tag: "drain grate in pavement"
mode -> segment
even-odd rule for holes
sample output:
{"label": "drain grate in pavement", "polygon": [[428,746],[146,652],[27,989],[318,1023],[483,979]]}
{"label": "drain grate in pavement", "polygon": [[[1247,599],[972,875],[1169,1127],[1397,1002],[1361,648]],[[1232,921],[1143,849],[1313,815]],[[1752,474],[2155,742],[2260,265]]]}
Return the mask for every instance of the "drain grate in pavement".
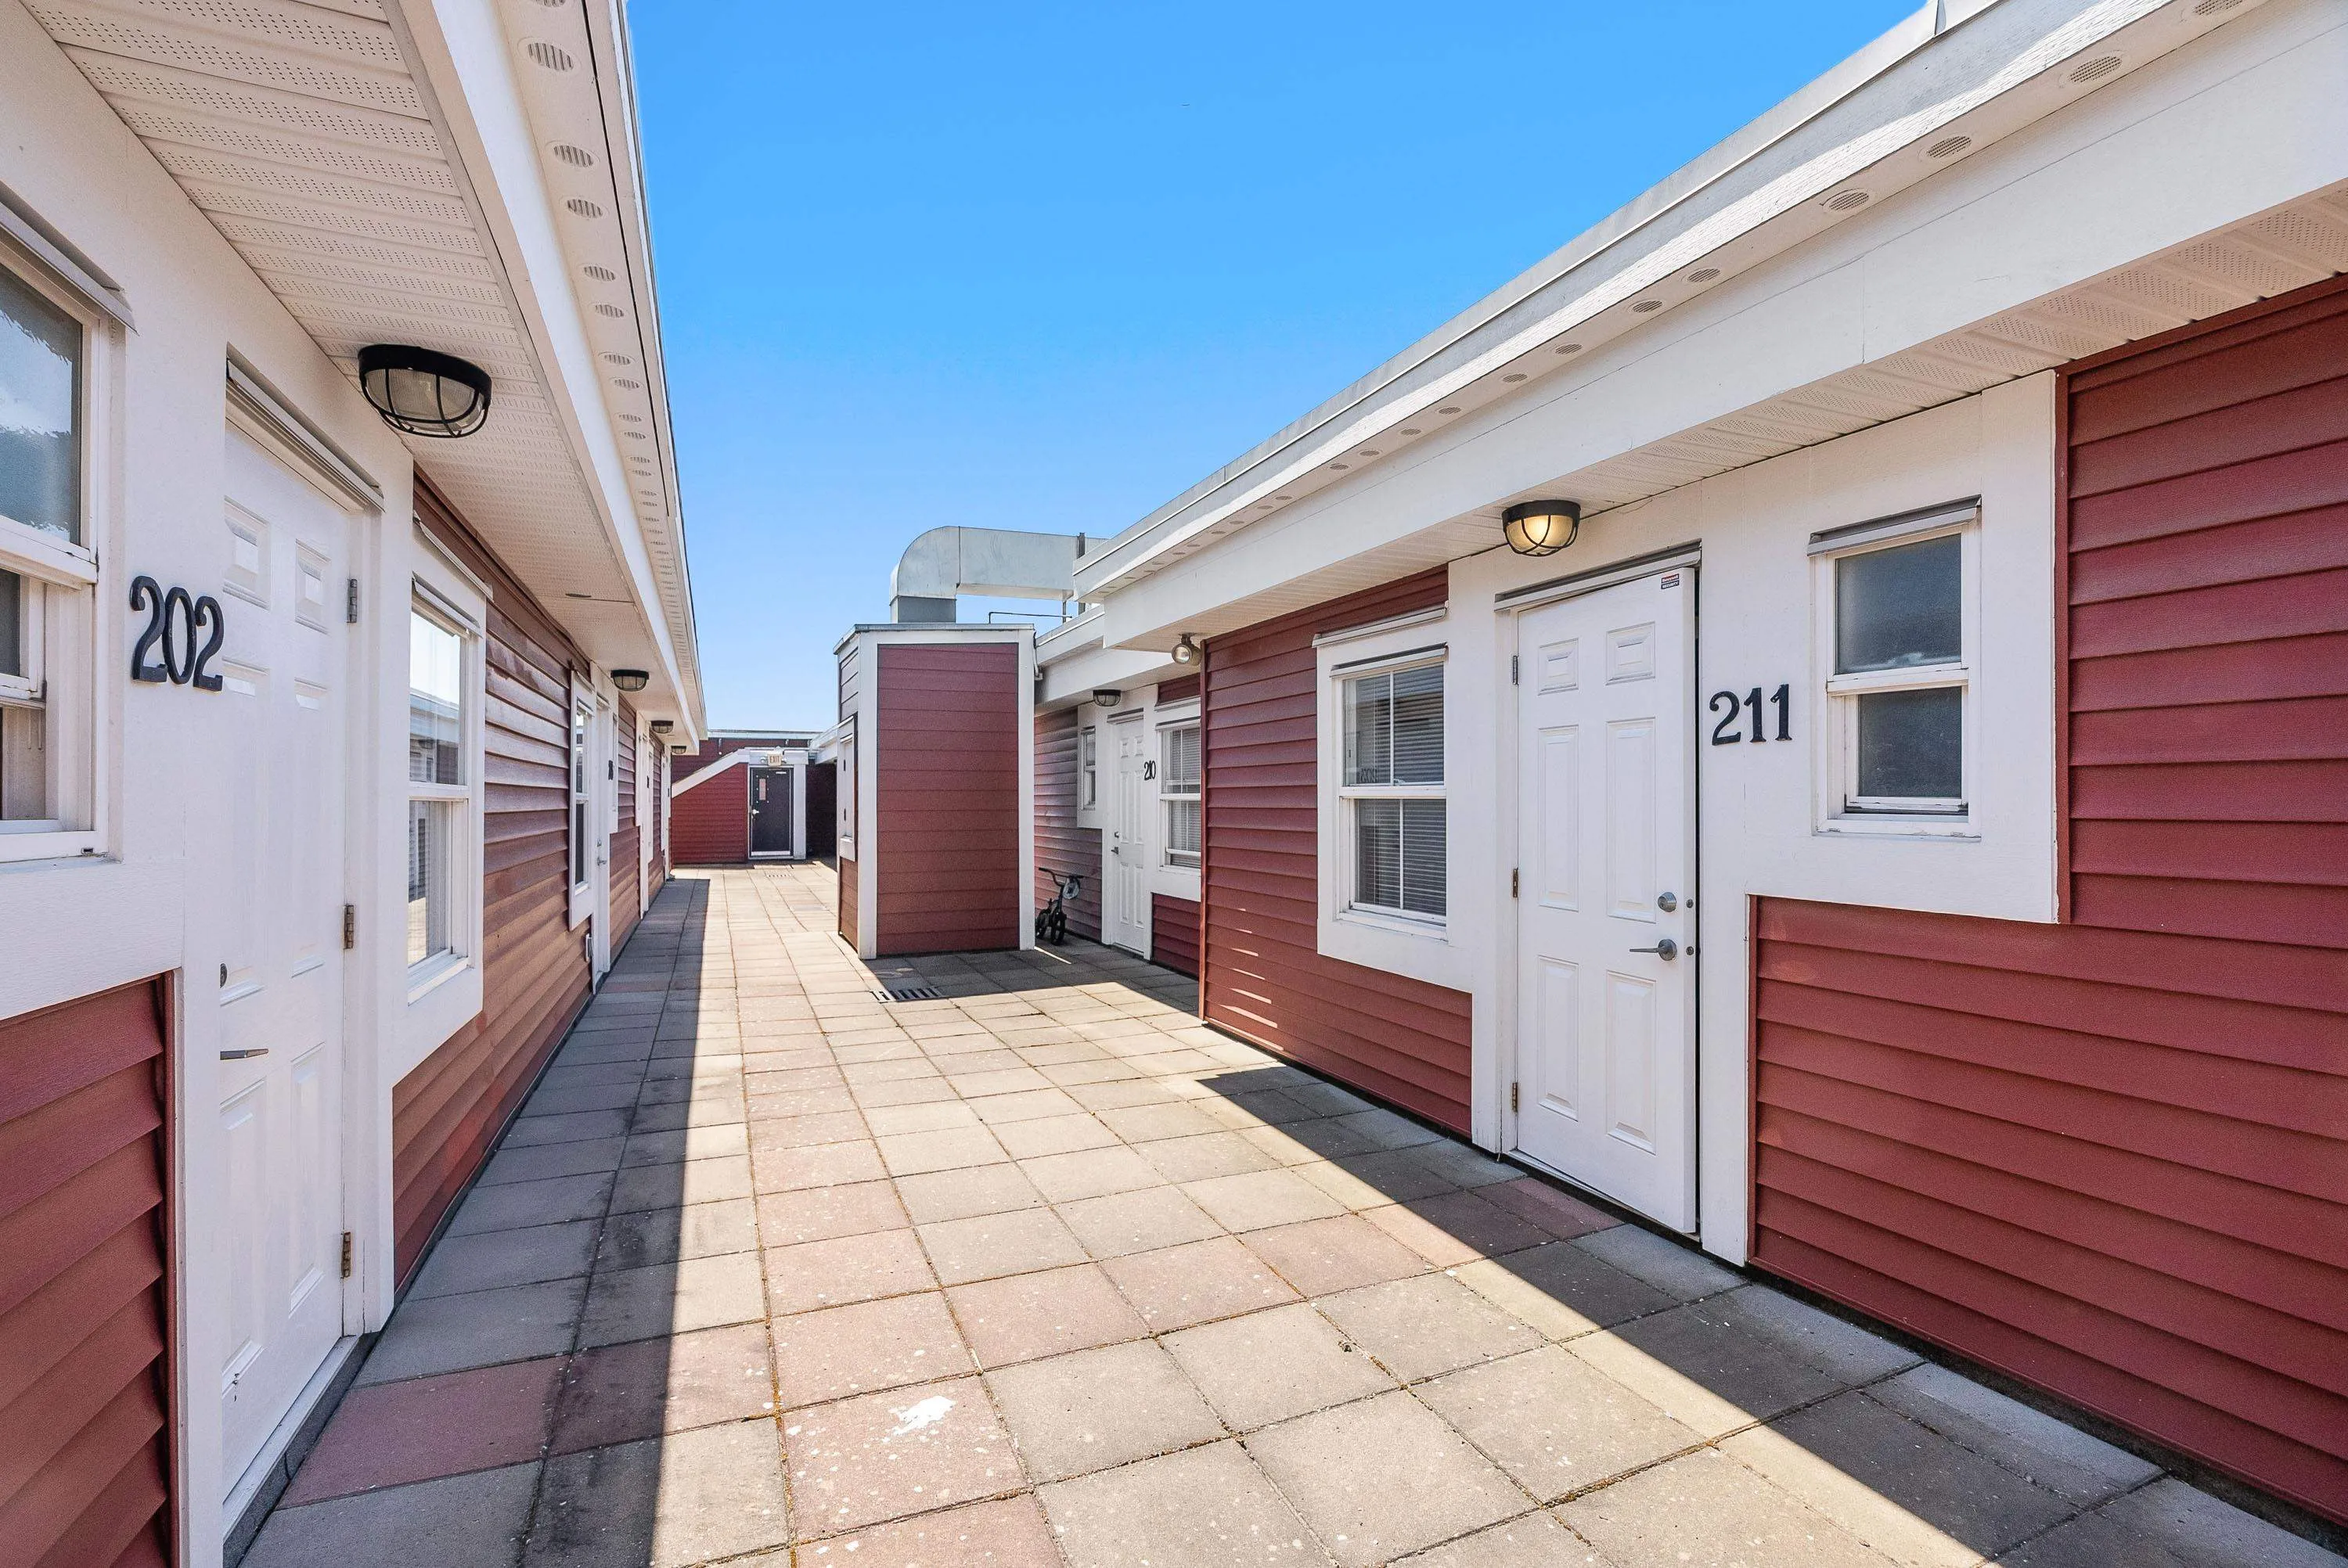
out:
{"label": "drain grate in pavement", "polygon": [[875,998],[884,1003],[922,1000],[943,999],[942,992],[933,986],[923,983],[902,983],[874,989]]}

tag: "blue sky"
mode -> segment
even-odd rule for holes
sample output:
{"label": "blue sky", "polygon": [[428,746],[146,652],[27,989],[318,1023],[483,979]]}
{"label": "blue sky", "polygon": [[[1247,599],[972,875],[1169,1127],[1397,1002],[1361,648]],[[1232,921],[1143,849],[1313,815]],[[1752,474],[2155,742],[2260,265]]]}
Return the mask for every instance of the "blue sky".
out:
{"label": "blue sky", "polygon": [[885,618],[888,569],[914,534],[942,523],[1112,534],[1468,305],[1915,9],[1913,0],[1446,5],[1379,4],[806,5],[708,0],[633,0],[634,32],[666,354],[710,721],[718,727],[825,726],[834,716],[832,647],[851,622]]}

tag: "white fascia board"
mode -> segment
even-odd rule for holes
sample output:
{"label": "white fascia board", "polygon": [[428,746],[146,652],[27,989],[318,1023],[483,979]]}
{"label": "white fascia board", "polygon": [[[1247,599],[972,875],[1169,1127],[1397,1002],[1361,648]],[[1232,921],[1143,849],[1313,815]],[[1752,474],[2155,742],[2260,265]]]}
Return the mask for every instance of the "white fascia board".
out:
{"label": "white fascia board", "polygon": [[1038,666],[1042,685],[1036,704],[1044,709],[1087,700],[1096,690],[1115,689],[1125,692],[1178,678],[1188,671],[1169,661],[1162,652],[1125,649],[1104,649],[1097,646],[1077,654]]}
{"label": "white fascia board", "polygon": [[[1399,428],[1466,395],[1490,397],[1498,371],[1567,334],[1649,337],[1677,310],[1632,322],[1626,306],[1717,255],[1736,273],[1857,218],[1825,212],[1818,199],[1848,181],[1880,197],[1935,173],[1909,154],[1958,127],[1999,137],[2085,94],[2104,93],[2151,59],[2250,11],[2250,5],[2197,18],[2185,0],[2001,0],[1934,34],[1931,6],[1345,392],[1079,559],[1076,592],[1086,600],[1130,587],[1138,572],[1214,530],[1227,535],[1265,526],[1240,515],[1277,493],[1328,483],[1328,465],[1374,437],[1388,451]],[[2049,74],[2088,49],[2120,48],[2124,68],[2093,86],[2050,88]]]}
{"label": "white fascia board", "polygon": [[[641,633],[669,691],[687,692],[629,496],[625,471],[603,403],[579,295],[573,288],[535,137],[495,0],[412,0],[386,8],[395,27],[406,33],[419,85],[453,144],[450,157],[470,190],[530,337],[541,384],[586,477],[598,528],[626,573]],[[705,725],[696,701],[680,721],[694,733]],[[548,606],[560,616],[563,601],[555,598]]]}
{"label": "white fascia board", "polygon": [[[1281,585],[1461,528],[1503,500],[1837,374],[1885,358],[2348,179],[2348,26],[2324,0],[2271,0],[2256,25],[2229,28],[2196,47],[2136,70],[2066,114],[2044,118],[1930,181],[1730,282],[1505,402],[1457,421],[1452,428],[1101,599],[1108,647],[1165,647],[1182,630],[1204,636],[1262,620],[1248,601]],[[1434,545],[1424,566],[1473,551]]]}

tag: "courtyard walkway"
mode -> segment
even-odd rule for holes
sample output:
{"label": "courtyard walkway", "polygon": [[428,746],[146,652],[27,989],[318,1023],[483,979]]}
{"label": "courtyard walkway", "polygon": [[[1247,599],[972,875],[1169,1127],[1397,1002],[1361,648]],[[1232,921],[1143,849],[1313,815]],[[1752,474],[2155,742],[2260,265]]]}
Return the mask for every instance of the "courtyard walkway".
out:
{"label": "courtyard walkway", "polygon": [[1099,947],[881,964],[880,982],[934,988],[938,999],[888,1001],[833,934],[829,872],[791,868],[686,874],[666,887],[431,1257],[246,1561],[251,1568],[685,1567],[1028,1568],[1404,1563],[1436,1568],[1949,1565],[2308,1568],[2342,1562],[2108,1446],[1195,1023],[1182,979]]}

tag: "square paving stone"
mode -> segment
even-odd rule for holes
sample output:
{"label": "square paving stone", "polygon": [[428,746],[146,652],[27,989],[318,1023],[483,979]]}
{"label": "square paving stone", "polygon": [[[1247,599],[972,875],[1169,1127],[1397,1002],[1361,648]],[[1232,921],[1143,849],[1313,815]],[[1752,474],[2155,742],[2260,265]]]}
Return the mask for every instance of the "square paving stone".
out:
{"label": "square paving stone", "polygon": [[597,1228],[592,1220],[525,1229],[446,1236],[435,1246],[408,1294],[413,1299],[579,1276],[588,1273],[594,1257]]}
{"label": "square paving stone", "polygon": [[[689,1126],[682,1129],[640,1133],[628,1139],[622,1164],[628,1167],[668,1164],[748,1153],[749,1131],[743,1123],[735,1122]],[[860,1129],[853,1129],[846,1136],[861,1136]]]}
{"label": "square paving stone", "polygon": [[1119,1145],[1019,1161],[1018,1167],[1048,1201],[1056,1204],[1165,1184],[1165,1178],[1135,1151]]}
{"label": "square paving stone", "polygon": [[2168,1476],[2066,1523],[1999,1560],[1999,1568],[2337,1568],[2342,1559],[2321,1547]]}
{"label": "square paving stone", "polygon": [[813,1147],[831,1143],[860,1141],[868,1135],[867,1116],[852,1110],[772,1118],[756,1117],[747,1129],[747,1147],[763,1150]]}
{"label": "square paving stone", "polygon": [[1355,1342],[1374,1355],[1398,1378],[1407,1382],[1535,1348],[1542,1343],[1540,1334],[1445,1274],[1423,1274],[1319,1298],[1314,1304]]}
{"label": "square paving stone", "polygon": [[668,1335],[759,1319],[767,1316],[757,1254],[738,1253],[598,1274],[590,1289],[579,1334],[582,1348]]}
{"label": "square paving stone", "polygon": [[1708,1439],[1775,1417],[1787,1410],[1839,1391],[1838,1381],[1769,1344],[1682,1307],[1570,1341],[1569,1348]]}
{"label": "square paving stone", "polygon": [[1196,1136],[1223,1130],[1199,1109],[1179,1102],[1162,1102],[1100,1111],[1099,1118],[1128,1143]]}
{"label": "square paving stone", "polygon": [[1397,1391],[1312,1414],[1261,1430],[1246,1440],[1249,1450],[1344,1568],[1365,1568],[1525,1512],[1529,1501],[1501,1472],[1472,1450],[1454,1430],[1406,1393]]}
{"label": "square paving stone", "polygon": [[783,1424],[798,1539],[803,1541],[1010,1491],[1024,1484],[1015,1451],[977,1378],[918,1385],[788,1412]]}
{"label": "square paving stone", "polygon": [[1723,1450],[1828,1516],[1871,1546],[1917,1568],[1964,1568],[2045,1530],[2075,1512],[2069,1502],[1856,1391],[1726,1440]]}
{"label": "square paving stone", "polygon": [[1409,1211],[1468,1245],[1479,1255],[1491,1255],[1520,1250],[1551,1239],[1547,1232],[1529,1220],[1488,1202],[1474,1192],[1456,1192],[1408,1202]]}
{"label": "square paving stone", "polygon": [[993,1126],[1077,1113],[1086,1109],[1076,1098],[1057,1088],[1042,1088],[1009,1094],[989,1096],[971,1102],[969,1107],[983,1123]]}
{"label": "square paving stone", "polygon": [[750,1197],[752,1167],[749,1158],[735,1155],[663,1165],[623,1169],[613,1185],[610,1207],[613,1214],[654,1210]]}
{"label": "square paving stone", "polygon": [[1297,1305],[1256,1313],[1171,1334],[1162,1343],[1223,1419],[1234,1430],[1246,1430],[1394,1389],[1394,1380],[1368,1354],[1354,1347],[1309,1306]]}
{"label": "square paving stone", "polygon": [[989,1368],[1141,1337],[1148,1332],[1148,1326],[1097,1265],[1085,1265],[953,1287],[946,1295],[979,1365]]}
{"label": "square paving stone", "polygon": [[1598,1564],[1600,1560],[1550,1514],[1534,1511],[1450,1542],[1396,1561],[1394,1568],[1560,1568],[1565,1564]]}
{"label": "square paving stone", "polygon": [[[1038,1501],[1030,1494],[883,1523],[801,1548],[798,1560],[808,1568],[1065,1568],[1065,1563]],[[754,1560],[742,1568],[788,1568],[778,1557],[770,1563]]]}
{"label": "square paving stone", "polygon": [[1621,1220],[1535,1176],[1520,1175],[1515,1179],[1478,1189],[1482,1197],[1538,1224],[1553,1235],[1564,1240],[1621,1225]]}
{"label": "square paving stone", "polygon": [[525,1568],[675,1568],[787,1542],[790,1535],[776,1420],[766,1419],[665,1434],[658,1438],[550,1459],[523,1563]]}
{"label": "square paving stone", "polygon": [[1459,1187],[1477,1190],[1523,1177],[1522,1170],[1494,1158],[1468,1143],[1447,1137],[1407,1149],[1406,1156],[1420,1163]]}
{"label": "square paving stone", "polygon": [[1871,1382],[1919,1364],[1922,1358],[1872,1333],[1764,1286],[1750,1285],[1704,1299],[1695,1308],[1701,1315],[1738,1328],[1845,1382],[1854,1384]]}
{"label": "square paving stone", "polygon": [[1412,1158],[1409,1151],[1379,1147],[1359,1153],[1341,1155],[1332,1163],[1381,1194],[1385,1201],[1396,1203],[1458,1192],[1457,1184],[1422,1162]]}
{"label": "square paving stone", "polygon": [[600,1218],[604,1213],[613,1177],[608,1173],[582,1175],[474,1189],[463,1203],[450,1225],[448,1235],[459,1235],[525,1228]]}
{"label": "square paving stone", "polygon": [[557,1402],[551,1446],[553,1452],[572,1452],[637,1440],[670,1431],[751,1419],[775,1413],[770,1354],[764,1325],[745,1324],[592,1349],[572,1358],[564,1371]]}
{"label": "square paving stone", "polygon": [[1347,1212],[1341,1203],[1285,1168],[1215,1178],[1184,1184],[1183,1191],[1230,1231],[1243,1232],[1337,1215]]}
{"label": "square paving stone", "polygon": [[942,1283],[950,1286],[1086,1262],[1089,1255],[1066,1224],[1048,1208],[1035,1208],[941,1223],[922,1227],[919,1236]]}
{"label": "square paving stone", "polygon": [[1567,1502],[1557,1511],[1565,1523],[1595,1546],[1608,1563],[1689,1564],[1691,1568],[1885,1568],[1892,1560],[1870,1550],[1821,1514],[1716,1450],[1700,1450]]}
{"label": "square paving stone", "polygon": [[862,1096],[844,1087],[819,1087],[773,1091],[747,1097],[744,1108],[748,1118],[767,1124],[811,1116],[854,1114]]}
{"label": "square paving stone", "polygon": [[1701,1441],[1699,1435],[1558,1346],[1548,1347],[1439,1377],[1417,1390],[1420,1398],[1540,1501],[1548,1502],[1605,1482]]}
{"label": "square paving stone", "polygon": [[597,1253],[598,1267],[609,1269],[634,1268],[730,1253],[756,1251],[758,1242],[755,1206],[747,1197],[675,1208],[615,1214],[605,1223]]}
{"label": "square paving stone", "polygon": [[1421,1273],[1426,1266],[1419,1256],[1358,1215],[1344,1214],[1251,1232],[1248,1244],[1303,1296],[1321,1296]]}
{"label": "square paving stone", "polygon": [[992,1371],[986,1378],[1030,1476],[1037,1481],[1056,1481],[1171,1451],[1225,1436],[1222,1425],[1168,1353],[1153,1341],[1140,1340],[1032,1361]]}
{"label": "square paving stone", "polygon": [[772,1247],[905,1227],[910,1222],[892,1184],[886,1180],[764,1194],[756,1200],[759,1237],[762,1245]]}
{"label": "square paving stone", "polygon": [[1025,1159],[1111,1146],[1118,1143],[1117,1135],[1088,1113],[1076,1112],[995,1124],[992,1130],[1004,1150],[1015,1158]]}
{"label": "square paving stone", "polygon": [[625,1108],[552,1115],[525,1114],[515,1122],[501,1143],[500,1149],[515,1149],[555,1143],[623,1136],[628,1132],[630,1117]]}
{"label": "square paving stone", "polygon": [[1169,1182],[1183,1183],[1277,1168],[1280,1163],[1236,1132],[1219,1131],[1196,1136],[1158,1141],[1140,1145],[1138,1151]]}
{"label": "square paving stone", "polygon": [[1339,1118],[1345,1125],[1383,1147],[1396,1149],[1437,1142],[1443,1139],[1445,1135],[1397,1113],[1382,1108],[1372,1108],[1345,1114]]}
{"label": "square paving stone", "polygon": [[1068,1203],[1058,1207],[1062,1218],[1095,1259],[1103,1259],[1176,1245],[1222,1235],[1221,1227],[1180,1192],[1171,1187],[1156,1187]]}
{"label": "square paving stone", "polygon": [[778,1386],[786,1407],[819,1403],[855,1394],[956,1376],[970,1371],[972,1361],[942,1295],[924,1293],[779,1318],[772,1326]]}
{"label": "square paving stone", "polygon": [[589,1281],[573,1278],[438,1297],[413,1298],[402,1303],[369,1354],[356,1381],[365,1385],[569,1352]]}
{"label": "square paving stone", "polygon": [[1164,1332],[1298,1300],[1298,1294],[1257,1255],[1235,1237],[1218,1236],[1170,1248],[1117,1256],[1100,1266],[1154,1332]]}
{"label": "square paving stone", "polygon": [[438,1568],[510,1568],[528,1525],[541,1466],[533,1462],[296,1507],[282,1507],[271,1515],[242,1562],[253,1568],[411,1568],[421,1563]]}
{"label": "square paving stone", "polygon": [[796,1148],[757,1150],[751,1157],[751,1176],[757,1192],[764,1193],[854,1184],[885,1178],[888,1174],[873,1142],[860,1141]]}
{"label": "square paving stone", "polygon": [[917,1225],[1043,1205],[1045,1200],[1016,1164],[1001,1164],[904,1178],[895,1184],[905,1212]]}
{"label": "square paving stone", "polygon": [[479,1184],[483,1187],[566,1176],[598,1173],[618,1169],[627,1139],[612,1137],[601,1139],[500,1148],[482,1170]]}
{"label": "square paving stone", "polygon": [[871,1107],[862,1113],[875,1137],[979,1125],[979,1119],[970,1105],[957,1099],[909,1105]]}
{"label": "square paving stone", "polygon": [[1225,1568],[1239,1564],[1271,1564],[1277,1568],[1329,1563],[1330,1559],[1265,1474],[1236,1443],[1217,1443],[1044,1487],[1037,1491],[1071,1568]]}
{"label": "square paving stone", "polygon": [[1744,1285],[1743,1277],[1690,1247],[1667,1240],[1635,1225],[1623,1225],[1583,1235],[1572,1243],[1615,1267],[1683,1300],[1694,1300]]}
{"label": "square paving stone", "polygon": [[563,1364],[561,1357],[351,1389],[283,1497],[283,1507],[461,1473],[537,1460],[543,1451]]}
{"label": "square paving stone", "polygon": [[2155,1465],[1954,1372],[1928,1363],[1870,1387],[1869,1397],[2078,1504],[2092,1504],[2154,1479],[2161,1472]]}
{"label": "square paving stone", "polygon": [[800,1244],[769,1250],[766,1255],[767,1291],[771,1312],[778,1317],[935,1288],[938,1281],[911,1230],[897,1229]]}
{"label": "square paving stone", "polygon": [[856,1085],[850,1091],[855,1104],[869,1112],[877,1108],[942,1102],[961,1103],[953,1089],[941,1077],[908,1079]]}
{"label": "square paving stone", "polygon": [[964,1127],[893,1135],[877,1140],[881,1157],[891,1176],[898,1177],[1002,1163],[1011,1158],[991,1132],[983,1127]]}
{"label": "square paving stone", "polygon": [[1479,1259],[1458,1267],[1455,1275],[1461,1282],[1553,1339],[1570,1338],[1641,1316],[1673,1307],[1674,1299],[1578,1248],[1554,1243],[1491,1259]]}

